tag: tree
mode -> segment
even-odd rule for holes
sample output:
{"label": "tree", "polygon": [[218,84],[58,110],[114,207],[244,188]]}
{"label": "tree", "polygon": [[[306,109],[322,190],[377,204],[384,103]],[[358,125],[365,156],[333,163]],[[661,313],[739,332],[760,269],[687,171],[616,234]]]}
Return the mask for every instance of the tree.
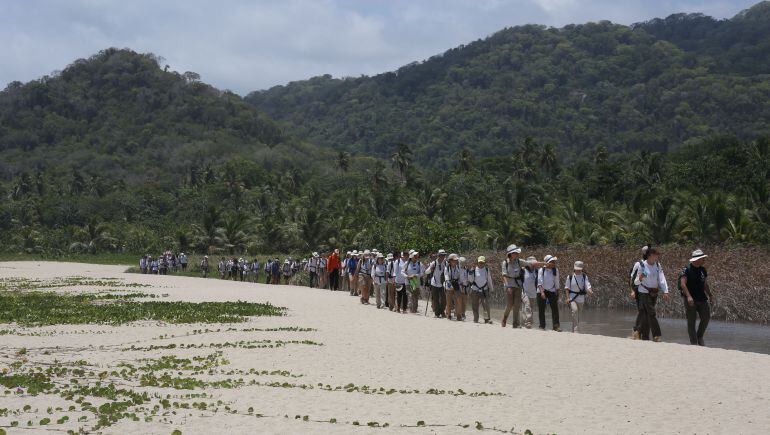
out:
{"label": "tree", "polygon": [[339,151],[337,156],[336,163],[337,168],[346,173],[348,172],[350,163],[350,153],[343,151]]}
{"label": "tree", "polygon": [[117,239],[111,235],[109,224],[92,219],[89,223],[77,230],[75,236],[78,241],[72,243],[69,248],[72,251],[85,252],[94,254],[103,249],[115,250],[117,246]]}
{"label": "tree", "polygon": [[201,251],[207,254],[210,254],[224,243],[220,235],[219,226],[222,220],[222,213],[216,206],[210,205],[205,210],[201,218],[201,222],[194,226],[197,242]]}
{"label": "tree", "polygon": [[472,155],[468,149],[462,149],[458,155],[458,161],[457,166],[458,172],[462,174],[466,174],[471,171],[472,167]]}
{"label": "tree", "polygon": [[393,167],[399,174],[402,180],[402,182],[406,182],[406,176],[407,170],[411,162],[411,151],[407,144],[403,143],[399,144],[395,153],[391,155],[391,159]]}

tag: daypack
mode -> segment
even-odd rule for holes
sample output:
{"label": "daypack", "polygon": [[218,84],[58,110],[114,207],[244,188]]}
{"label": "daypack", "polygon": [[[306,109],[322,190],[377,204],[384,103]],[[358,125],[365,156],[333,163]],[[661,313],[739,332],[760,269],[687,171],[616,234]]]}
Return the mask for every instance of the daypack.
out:
{"label": "daypack", "polygon": [[[635,295],[637,291],[637,286],[636,286],[634,281],[635,281],[638,271],[642,269],[643,266],[642,263],[643,260],[640,260],[635,263],[634,264],[629,272],[629,276],[630,276],[628,283],[631,290]],[[636,267],[638,264],[638,268]]]}
{"label": "daypack", "polygon": [[679,291],[681,296],[685,296],[684,290],[681,283],[683,277],[685,277],[688,271],[689,266],[686,266],[678,273],[677,278],[677,288]]}
{"label": "daypack", "polygon": [[[522,271],[525,270],[521,267],[521,263],[520,258],[516,260],[518,267],[518,272],[517,277],[513,278],[512,279],[519,284],[520,287],[523,287],[523,275]],[[506,258],[504,261],[506,274],[508,272],[509,258]]]}
{"label": "daypack", "polygon": [[[434,259],[432,271],[429,281],[430,284],[433,280],[433,278],[438,271],[438,261]],[[443,273],[447,266],[447,264],[443,264],[442,269],[440,273],[440,278],[439,283],[443,286],[445,279],[444,273]]]}
{"label": "daypack", "polygon": [[568,278],[570,285],[567,290],[570,294],[575,295],[568,300],[573,303],[577,297],[581,295],[587,295],[586,283],[588,276],[584,271],[583,275],[584,279],[583,280],[583,287],[581,290],[579,282],[575,278],[575,282],[577,285],[579,290],[580,291],[576,292],[571,289],[571,285],[572,281],[575,277],[575,274],[570,274]]}

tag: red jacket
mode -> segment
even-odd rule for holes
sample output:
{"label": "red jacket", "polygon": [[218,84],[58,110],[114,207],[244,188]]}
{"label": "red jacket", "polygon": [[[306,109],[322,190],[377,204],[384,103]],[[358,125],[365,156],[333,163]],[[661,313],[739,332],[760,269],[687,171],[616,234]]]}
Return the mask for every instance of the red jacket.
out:
{"label": "red jacket", "polygon": [[337,270],[341,268],[341,264],[340,259],[338,254],[334,253],[332,253],[329,257],[327,263],[327,271],[331,272],[332,271]]}

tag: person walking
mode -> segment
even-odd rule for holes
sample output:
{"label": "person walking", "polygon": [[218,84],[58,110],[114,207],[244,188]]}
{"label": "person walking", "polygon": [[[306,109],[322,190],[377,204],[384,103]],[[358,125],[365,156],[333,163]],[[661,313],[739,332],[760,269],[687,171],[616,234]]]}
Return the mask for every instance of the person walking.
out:
{"label": "person walking", "polygon": [[371,276],[375,292],[376,304],[377,310],[385,306],[385,301],[387,300],[388,272],[388,266],[382,253],[377,253],[375,262],[372,267]]}
{"label": "person walking", "polygon": [[423,271],[421,263],[419,261],[419,252],[415,251],[411,251],[407,262],[404,266],[402,273],[406,279],[406,286],[409,298],[409,311],[415,314],[418,310],[420,287],[420,279],[423,275]]}
{"label": "person walking", "polygon": [[367,249],[363,254],[363,258],[359,266],[359,285],[361,288],[361,303],[367,305],[369,304],[370,295],[372,287],[372,278],[371,273],[373,262],[371,251]]}
{"label": "person walking", "polygon": [[461,272],[459,264],[459,256],[453,253],[448,256],[447,263],[444,274],[444,284],[446,305],[445,316],[448,320],[452,320],[452,312],[454,308],[456,320],[461,320],[462,313],[459,310],[460,305],[459,300],[462,296],[460,290],[460,278]]}
{"label": "person walking", "polygon": [[395,304],[391,309],[399,313],[406,313],[408,303],[407,288],[407,277],[405,269],[409,261],[408,258],[408,253],[404,251],[398,259],[394,260],[393,268],[394,276],[395,298],[396,299]]}
{"label": "person walking", "polygon": [[440,249],[437,253],[437,257],[431,262],[425,271],[426,276],[429,280],[428,284],[430,288],[432,304],[435,318],[440,318],[445,317],[446,303],[446,295],[444,285],[446,262],[446,250]]}
{"label": "person walking", "polygon": [[459,257],[458,263],[460,270],[460,276],[459,280],[460,288],[460,293],[458,299],[458,305],[456,309],[456,315],[458,321],[464,321],[466,318],[466,309],[469,295],[470,283],[469,277],[472,275],[473,266],[471,262],[467,262],[465,257]]}
{"label": "person walking", "polygon": [[148,257],[149,256],[145,255],[140,259],[139,264],[139,266],[142,274],[147,274],[148,268]]}
{"label": "person walking", "polygon": [[659,343],[662,339],[662,333],[656,315],[656,304],[659,293],[662,292],[664,301],[669,301],[668,288],[667,283],[661,266],[658,261],[660,257],[660,253],[657,249],[650,247],[647,251],[647,259],[641,262],[637,263],[632,271],[632,276],[635,276],[634,283],[637,287],[638,310],[641,315],[641,321],[639,335],[642,340],[650,340],[650,332],[654,341]]}
{"label": "person walking", "polygon": [[340,288],[340,276],[341,262],[339,254],[340,253],[339,249],[335,249],[332,254],[328,258],[327,269],[329,276],[330,286],[330,290],[334,291],[338,291]]}
{"label": "person walking", "polygon": [[558,298],[558,293],[560,282],[559,272],[557,266],[558,257],[547,255],[544,259],[544,265],[539,271],[538,281],[540,296],[538,300],[539,322],[539,326],[541,330],[545,330],[546,324],[546,320],[545,315],[546,307],[550,305],[552,320],[552,329],[557,332],[561,331],[559,319]]}
{"label": "person walking", "polygon": [[394,271],[395,263],[394,255],[392,253],[388,253],[386,257],[387,273],[387,295],[385,305],[390,311],[393,311],[396,302],[395,299],[395,275]]}
{"label": "person walking", "polygon": [[524,315],[524,327],[528,329],[532,329],[534,313],[538,308],[538,276],[539,264],[537,260],[534,256],[530,256],[526,261],[523,273],[523,284],[522,288],[523,294],[522,298]]}
{"label": "person walking", "polygon": [[[704,266],[707,256],[701,249],[693,251],[688,265],[681,273],[678,281],[684,304],[689,338],[692,345],[705,346],[704,336],[710,320],[711,314],[710,304],[714,303],[715,299],[707,281],[708,274]],[[696,331],[696,317],[700,318],[699,323]]]}
{"label": "person walking", "polygon": [[319,253],[318,252],[313,252],[311,257],[307,264],[307,269],[309,273],[309,287],[312,288],[316,287],[318,284]]}
{"label": "person walking", "polygon": [[578,332],[579,323],[585,300],[587,294],[593,295],[592,287],[587,275],[584,271],[584,263],[581,261],[576,261],[573,268],[574,272],[568,276],[565,282],[565,300],[567,300],[571,311],[572,327],[572,333]]}
{"label": "person walking", "polygon": [[206,255],[204,255],[203,258],[200,263],[200,267],[202,275],[203,278],[207,278],[209,271],[209,257]]}
{"label": "person walking", "polygon": [[181,253],[178,259],[181,269],[182,272],[186,272],[188,263],[188,259],[185,253]]}
{"label": "person walking", "polygon": [[520,328],[520,313],[522,301],[523,266],[519,258],[522,249],[513,244],[506,248],[507,257],[501,264],[503,284],[505,289],[506,307],[502,321],[501,326],[505,328],[508,318],[512,313],[511,322],[513,328]]}
{"label": "person walking", "polygon": [[484,256],[479,256],[477,260],[477,265],[473,270],[472,275],[469,275],[471,303],[475,323],[479,323],[479,305],[484,311],[484,324],[492,324],[489,306],[488,296],[493,289],[493,285],[488,267],[486,265],[486,260]]}
{"label": "person walking", "polygon": [[349,280],[349,288],[351,296],[358,296],[358,273],[359,255],[357,250],[354,250],[348,260],[347,265],[347,272]]}

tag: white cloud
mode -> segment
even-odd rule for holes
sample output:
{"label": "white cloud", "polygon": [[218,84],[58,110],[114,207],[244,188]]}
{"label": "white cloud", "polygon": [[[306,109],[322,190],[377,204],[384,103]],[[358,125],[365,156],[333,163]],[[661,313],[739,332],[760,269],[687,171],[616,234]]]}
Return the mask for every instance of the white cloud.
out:
{"label": "white cloud", "polygon": [[338,76],[354,76],[391,70],[415,60],[421,60],[456,46],[488,35],[506,26],[529,23],[553,25],[608,19],[626,24],[679,11],[702,11],[719,16],[730,16],[752,4],[754,0],[612,0],[380,0],[376,1],[342,0],[231,0],[215,2],[200,0],[175,1],[139,0],[125,1],[69,0],[0,1],[0,40],[5,41],[0,49],[0,87],[13,80],[27,81],[63,68],[77,58],[86,57],[110,46],[131,48],[140,52],[152,52],[164,57],[172,69],[198,71],[206,82],[241,93],[326,73]]}

